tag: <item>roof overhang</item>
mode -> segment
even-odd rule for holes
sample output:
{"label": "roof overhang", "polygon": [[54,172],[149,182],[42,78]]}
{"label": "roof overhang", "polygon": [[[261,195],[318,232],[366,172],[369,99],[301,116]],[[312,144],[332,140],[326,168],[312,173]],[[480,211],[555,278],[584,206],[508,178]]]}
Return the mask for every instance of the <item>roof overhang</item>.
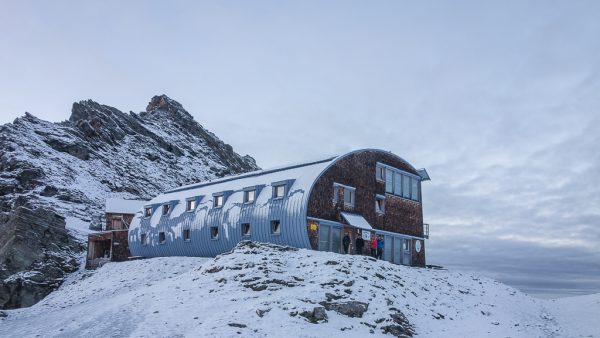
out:
{"label": "roof overhang", "polygon": [[417,170],[418,175],[420,176],[422,181],[430,181],[431,179],[425,168],[422,168]]}
{"label": "roof overhang", "polygon": [[349,225],[360,229],[369,231],[373,230],[373,228],[363,216],[356,214],[341,212],[342,217],[347,221]]}

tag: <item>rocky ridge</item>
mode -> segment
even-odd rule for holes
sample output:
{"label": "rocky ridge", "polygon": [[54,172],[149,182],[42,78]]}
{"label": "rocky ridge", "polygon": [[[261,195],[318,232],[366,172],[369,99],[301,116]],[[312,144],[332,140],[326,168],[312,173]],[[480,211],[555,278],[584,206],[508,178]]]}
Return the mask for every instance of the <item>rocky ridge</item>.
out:
{"label": "rocky ridge", "polygon": [[[180,103],[164,95],[152,97],[144,113],[124,113],[115,108],[89,100],[74,103],[71,115],[67,121],[55,123],[42,120],[28,113],[11,123],[0,126],[0,282],[0,308],[28,306],[39,300],[58,285],[66,273],[73,270],[73,261],[81,258],[82,246],[74,243],[73,235],[81,242],[85,235],[69,230],[69,222],[89,223],[93,217],[103,214],[104,202],[107,197],[131,199],[148,199],[165,190],[178,186],[258,169],[253,157],[239,155],[227,144],[196,122]],[[62,267],[52,273],[44,270],[42,266]],[[29,250],[28,259],[18,258]]]}

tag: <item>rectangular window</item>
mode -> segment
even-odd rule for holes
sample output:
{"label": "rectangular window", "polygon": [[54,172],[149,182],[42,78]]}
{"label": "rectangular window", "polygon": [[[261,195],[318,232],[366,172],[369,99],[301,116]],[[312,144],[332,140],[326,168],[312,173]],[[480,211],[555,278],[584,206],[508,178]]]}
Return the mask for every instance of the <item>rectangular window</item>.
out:
{"label": "rectangular window", "polygon": [[383,166],[377,165],[376,168],[376,179],[379,181],[385,181],[385,169]]}
{"label": "rectangular window", "polygon": [[381,214],[385,213],[385,197],[383,196],[376,196],[375,201],[375,209],[377,213],[381,213]]}
{"label": "rectangular window", "polygon": [[272,220],[271,223],[271,233],[275,235],[280,234],[281,232],[280,225],[280,221],[278,220]]}
{"label": "rectangular window", "polygon": [[162,207],[162,215],[168,215],[171,209],[171,208],[170,204],[164,204]]}
{"label": "rectangular window", "polygon": [[222,207],[224,202],[224,196],[222,195],[217,195],[219,196],[214,196],[214,206],[215,208]]}
{"label": "rectangular window", "polygon": [[141,237],[140,240],[142,245],[147,245],[147,234],[143,233],[142,235],[141,233]]}
{"label": "rectangular window", "polygon": [[166,240],[166,237],[165,232],[159,232],[159,244],[165,244]]}
{"label": "rectangular window", "polygon": [[144,211],[144,216],[147,217],[151,217],[152,213],[152,207],[146,207]]}
{"label": "rectangular window", "polygon": [[250,224],[248,223],[243,223],[242,226],[242,236],[250,236]]}
{"label": "rectangular window", "polygon": [[399,173],[395,172],[394,175],[394,194],[398,196],[401,196],[402,186],[402,179],[401,181],[402,175]]}
{"label": "rectangular window", "polygon": [[191,211],[195,210],[196,206],[196,201],[195,199],[191,199],[186,201],[186,211]]}
{"label": "rectangular window", "polygon": [[273,187],[273,197],[276,199],[283,198],[285,194],[285,185],[278,185]]}
{"label": "rectangular window", "polygon": [[183,240],[186,241],[190,241],[190,229],[184,229],[183,232]]}
{"label": "rectangular window", "polygon": [[385,185],[386,193],[393,193],[393,174],[392,170],[386,168],[385,175],[385,180],[386,184]]}
{"label": "rectangular window", "polygon": [[410,241],[408,239],[404,239],[403,242],[403,250],[406,251],[410,251]]}
{"label": "rectangular window", "polygon": [[412,181],[411,198],[412,199],[416,201],[420,200],[419,199],[419,182],[417,179],[413,178],[410,180]]}
{"label": "rectangular window", "polygon": [[248,190],[244,191],[244,203],[253,203],[255,199],[255,190]]}
{"label": "rectangular window", "polygon": [[405,175],[403,175],[403,182],[402,197],[409,198],[410,198],[410,177]]}
{"label": "rectangular window", "polygon": [[344,204],[354,206],[354,190],[348,189],[349,188],[344,188]]}
{"label": "rectangular window", "polygon": [[218,239],[219,232],[219,228],[216,226],[214,226],[210,228],[210,231],[211,239],[215,240]]}

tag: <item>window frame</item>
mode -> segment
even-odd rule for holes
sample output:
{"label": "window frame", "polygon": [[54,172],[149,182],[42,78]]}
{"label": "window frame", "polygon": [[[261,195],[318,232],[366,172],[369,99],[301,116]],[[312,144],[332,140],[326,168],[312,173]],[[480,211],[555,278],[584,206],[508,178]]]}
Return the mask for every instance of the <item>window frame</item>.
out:
{"label": "window frame", "polygon": [[[285,198],[287,192],[287,188],[286,184],[275,184],[277,185],[273,185],[273,187],[272,198],[275,200],[284,199],[284,196]],[[282,194],[280,197],[278,194],[278,189],[281,188],[282,188]]]}
{"label": "window frame", "polygon": [[[182,237],[184,242],[190,242],[191,240],[191,229],[187,228],[188,229],[183,229],[182,233]],[[187,239],[186,236],[186,231],[187,233]]]}
{"label": "window frame", "polygon": [[[344,206],[354,208],[356,204],[356,188],[336,182],[333,182],[333,190],[334,194],[333,199],[333,203],[335,204],[339,203],[340,199],[340,189],[341,191],[341,199]],[[350,191],[350,203],[346,202],[346,191]]]}
{"label": "window frame", "polygon": [[162,232],[159,232],[159,243],[157,244],[162,245],[166,244],[166,233],[164,231],[160,231]]}
{"label": "window frame", "polygon": [[[247,189],[243,191],[243,200],[244,204],[253,204],[256,200],[256,191],[258,191],[254,188],[255,189]],[[251,192],[253,197],[251,201],[249,198]]]}
{"label": "window frame", "polygon": [[381,182],[385,182],[386,174],[385,176],[386,171],[384,166],[379,164],[376,164],[376,181]]}
{"label": "window frame", "polygon": [[[186,212],[191,212],[195,211],[196,208],[198,203],[196,198],[188,198],[190,199],[186,199]],[[193,206],[190,205],[193,204]]]}
{"label": "window frame", "polygon": [[144,218],[148,218],[152,217],[154,211],[152,206],[147,206],[145,207],[144,208]]}
{"label": "window frame", "polygon": [[[172,207],[171,203],[165,203],[161,205],[162,211],[161,217],[162,216],[166,216],[170,215],[171,211],[172,211]],[[165,207],[167,211],[166,213],[165,211]]]}
{"label": "window frame", "polygon": [[245,223],[241,223],[241,227],[242,237],[251,237],[251,224],[248,222],[243,222]]}
{"label": "window frame", "polygon": [[[281,221],[279,220],[271,220],[270,223],[270,229],[271,235],[281,235]],[[277,231],[274,231],[274,225],[277,224]]]}
{"label": "window frame", "polygon": [[[222,208],[224,204],[225,200],[225,198],[224,194],[215,194],[217,195],[213,195],[213,208]],[[222,201],[221,202],[219,205],[218,201]]]}
{"label": "window frame", "polygon": [[[219,240],[219,226],[212,226],[209,228],[210,234],[210,239],[213,240]],[[213,234],[213,228],[215,231],[216,235]]]}

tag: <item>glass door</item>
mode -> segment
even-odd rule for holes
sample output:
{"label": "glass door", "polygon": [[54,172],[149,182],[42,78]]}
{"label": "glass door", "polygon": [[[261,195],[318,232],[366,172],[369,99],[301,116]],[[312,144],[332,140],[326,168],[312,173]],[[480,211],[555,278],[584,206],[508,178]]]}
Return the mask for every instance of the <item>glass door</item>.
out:
{"label": "glass door", "polygon": [[319,227],[319,241],[318,250],[321,251],[329,251],[330,249],[330,231],[331,227],[327,225],[320,224]]}

